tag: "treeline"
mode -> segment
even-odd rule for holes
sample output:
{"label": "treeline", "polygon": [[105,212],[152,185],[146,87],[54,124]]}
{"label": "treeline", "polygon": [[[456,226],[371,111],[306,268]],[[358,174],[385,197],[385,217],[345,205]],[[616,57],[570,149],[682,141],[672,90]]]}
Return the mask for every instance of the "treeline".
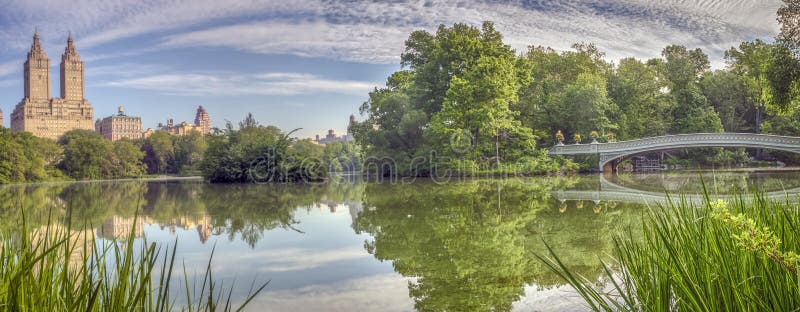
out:
{"label": "treeline", "polygon": [[184,155],[174,150],[183,151],[186,139],[181,137],[168,138],[169,153],[164,153],[154,146],[159,146],[159,138],[163,136],[158,131],[151,139],[139,140],[122,139],[113,142],[105,139],[97,132],[88,130],[73,130],[66,133],[56,141],[49,139],[35,137],[27,132],[13,132],[9,129],[0,128],[0,184],[11,183],[74,180],[112,179],[141,177],[148,173],[158,173],[160,168],[156,159],[163,156],[172,165],[184,167],[191,163],[174,157]]}
{"label": "treeline", "polygon": [[[518,173],[539,173],[569,169],[571,164],[563,160],[549,161],[543,151],[557,142],[556,133],[561,132],[567,144],[595,139],[602,142],[671,134],[702,132],[750,132],[800,136],[800,79],[800,63],[785,39],[771,44],[762,41],[744,42],[726,52],[726,69],[711,71],[708,57],[702,50],[673,45],[664,48],[660,57],[647,60],[628,58],[612,64],[593,44],[574,44],[573,50],[560,52],[546,47],[533,46],[520,55],[503,43],[502,36],[489,21],[478,28],[466,25],[440,26],[436,32],[416,31],[410,34],[401,57],[403,69],[389,76],[385,87],[372,91],[360,110],[366,119],[350,127],[369,162],[380,164],[390,157],[398,166],[375,166],[382,174],[431,175],[441,170],[479,172],[486,168],[508,172],[508,164],[515,164]],[[741,159],[742,150],[736,156],[718,149],[704,152],[709,160]]]}
{"label": "treeline", "polygon": [[201,162],[200,167],[204,177],[213,183],[272,183],[295,182],[313,182],[325,180],[328,172],[327,167],[320,157],[314,157],[313,150],[303,143],[295,147],[290,136],[294,131],[285,133],[275,126],[260,126],[250,113],[239,125],[238,129],[234,129],[233,125],[228,121],[225,129],[215,131],[208,139],[208,148]]}
{"label": "treeline", "polygon": [[102,138],[99,133],[88,130],[74,130],[66,133],[57,141],[35,137],[27,132],[15,132],[0,127],[0,184],[68,180],[85,180],[135,178],[151,175],[202,175],[212,182],[285,182],[318,181],[326,179],[328,171],[351,171],[360,169],[361,157],[359,149],[352,143],[331,143],[324,147],[307,140],[296,141],[274,126],[259,126],[252,116],[248,115],[237,130],[230,123],[227,128],[205,136],[196,131],[183,136],[174,136],[162,131],[156,131],[147,139],[109,141]]}

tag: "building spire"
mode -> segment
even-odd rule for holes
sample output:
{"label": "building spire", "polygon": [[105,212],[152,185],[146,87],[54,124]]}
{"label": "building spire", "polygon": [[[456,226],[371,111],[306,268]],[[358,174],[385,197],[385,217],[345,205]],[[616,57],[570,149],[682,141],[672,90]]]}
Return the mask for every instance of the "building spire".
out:
{"label": "building spire", "polygon": [[37,27],[34,34],[30,52],[29,53],[29,57],[33,55],[41,54],[43,55],[44,54],[40,41],[40,37],[38,33],[38,27]]}
{"label": "building spire", "polygon": [[67,46],[65,50],[65,54],[70,55],[76,55],[77,53],[75,48],[73,39],[71,35],[71,30],[68,35]]}

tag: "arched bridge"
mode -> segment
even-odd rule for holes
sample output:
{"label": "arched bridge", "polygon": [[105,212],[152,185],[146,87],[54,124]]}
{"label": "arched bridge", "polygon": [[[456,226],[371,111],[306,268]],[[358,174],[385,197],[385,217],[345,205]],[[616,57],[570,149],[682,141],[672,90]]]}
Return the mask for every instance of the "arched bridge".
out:
{"label": "arched bridge", "polygon": [[687,148],[710,147],[733,147],[756,148],[779,150],[800,153],[800,137],[794,137],[744,133],[696,133],[689,134],[670,135],[633,140],[607,143],[599,143],[564,145],[557,145],[550,148],[549,155],[569,155],[596,154],[600,155],[599,169],[606,171],[616,171],[616,165],[622,158],[642,153]]}

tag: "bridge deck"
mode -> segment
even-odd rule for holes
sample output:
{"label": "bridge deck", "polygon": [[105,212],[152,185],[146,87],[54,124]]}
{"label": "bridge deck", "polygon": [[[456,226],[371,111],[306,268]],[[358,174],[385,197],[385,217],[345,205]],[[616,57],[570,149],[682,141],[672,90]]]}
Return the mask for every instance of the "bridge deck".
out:
{"label": "bridge deck", "polygon": [[772,149],[800,153],[800,137],[795,137],[745,133],[696,133],[694,134],[687,134],[671,135],[608,143],[575,144],[571,145],[558,145],[550,148],[549,155],[571,155],[594,154],[600,155],[600,168],[602,169],[605,164],[617,159],[627,156],[649,152],[674,149],[706,147],[738,147]]}

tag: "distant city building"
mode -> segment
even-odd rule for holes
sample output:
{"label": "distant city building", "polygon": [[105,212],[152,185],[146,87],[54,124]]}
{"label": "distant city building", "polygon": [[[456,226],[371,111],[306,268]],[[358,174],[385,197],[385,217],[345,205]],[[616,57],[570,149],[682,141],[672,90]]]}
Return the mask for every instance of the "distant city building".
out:
{"label": "distant city building", "polygon": [[0,108],[0,128],[3,128],[3,112]]}
{"label": "distant city building", "polygon": [[95,129],[106,139],[114,141],[124,138],[133,139],[143,138],[141,117],[129,116],[125,115],[122,106],[119,106],[117,115],[107,117],[102,120],[98,119],[95,124]]}
{"label": "distant city building", "polygon": [[173,119],[168,119],[167,124],[159,123],[158,130],[167,132],[172,135],[182,136],[187,135],[193,131],[200,132],[200,128],[193,124],[189,124],[188,122],[183,122],[179,124],[175,125]]}
{"label": "distant city building", "polygon": [[[328,130],[327,135],[323,138],[320,137],[320,135],[316,135],[313,141],[314,142],[321,145],[325,145],[332,142],[350,142],[354,140],[352,134],[349,133],[349,126],[348,129],[348,133],[342,136],[338,136],[333,129]],[[353,125],[356,121],[354,115],[351,115],[349,121],[349,125]]]}
{"label": "distant city building", "polygon": [[85,99],[84,64],[76,50],[70,34],[60,66],[60,80],[61,98],[50,98],[50,61],[42,48],[38,32],[34,35],[32,45],[24,65],[24,98],[15,108],[11,115],[11,130],[16,131],[29,131],[35,136],[56,139],[66,132],[76,129],[93,130],[93,110],[89,102]]}
{"label": "distant city building", "polygon": [[[193,131],[196,131],[203,135],[209,134],[211,129],[211,123],[209,115],[201,105],[196,112],[195,122],[191,124],[185,121],[176,125],[173,119],[168,119],[167,124],[159,123],[157,130],[164,131],[172,135],[182,136],[187,135]],[[148,137],[152,135],[152,131],[148,134],[144,134]]]}
{"label": "distant city building", "polygon": [[155,130],[151,128],[149,128],[142,133],[142,138],[147,139],[155,132]]}
{"label": "distant city building", "polygon": [[334,130],[328,130],[328,134],[324,138],[320,138],[320,136],[316,134],[314,141],[315,142],[321,145],[325,145],[329,143],[336,142],[349,142],[353,141],[353,137],[349,133],[342,136],[337,136]]}
{"label": "distant city building", "polygon": [[204,106],[199,106],[198,111],[197,109],[195,120],[195,124],[200,130],[201,134],[205,135],[210,133],[211,129],[211,121],[209,115],[203,107]]}

